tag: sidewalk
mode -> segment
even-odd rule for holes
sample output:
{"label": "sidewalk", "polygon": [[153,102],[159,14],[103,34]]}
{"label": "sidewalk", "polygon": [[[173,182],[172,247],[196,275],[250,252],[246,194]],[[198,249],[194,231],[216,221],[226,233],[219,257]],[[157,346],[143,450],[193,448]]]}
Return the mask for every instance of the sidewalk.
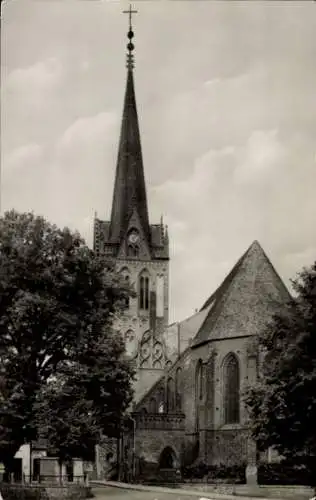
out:
{"label": "sidewalk", "polygon": [[273,499],[272,497],[264,498],[258,491],[258,495],[250,496],[231,495],[212,492],[202,491],[198,491],[193,489],[171,488],[154,486],[137,484],[132,484],[114,481],[91,480],[90,483],[91,486],[105,486],[129,490],[143,491],[147,491],[180,495],[196,496],[204,500],[250,500],[258,500],[260,497],[260,500],[283,500],[279,497],[278,499]]}

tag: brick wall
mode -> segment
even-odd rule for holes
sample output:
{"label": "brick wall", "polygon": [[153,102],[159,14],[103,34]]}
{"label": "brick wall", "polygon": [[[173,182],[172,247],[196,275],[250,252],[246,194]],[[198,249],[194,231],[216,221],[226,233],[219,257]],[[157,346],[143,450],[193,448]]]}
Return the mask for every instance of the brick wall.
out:
{"label": "brick wall", "polygon": [[[164,396],[166,400],[166,385],[169,378],[175,380],[177,369],[181,367],[182,381],[182,404],[181,411],[185,414],[184,430],[177,432],[176,437],[173,431],[168,437],[169,445],[175,443],[181,450],[181,459],[187,464],[201,461],[211,464],[233,464],[245,461],[247,453],[246,440],[247,435],[245,410],[241,401],[240,413],[241,417],[240,423],[233,426],[223,425],[223,388],[222,371],[223,361],[228,353],[233,352],[237,355],[240,367],[241,391],[253,377],[255,367],[249,362],[248,351],[249,337],[218,341],[207,344],[196,349],[187,349],[168,371],[158,384],[150,391],[136,410],[143,408],[150,412],[150,401],[154,398],[159,399],[161,388],[165,391]],[[159,437],[155,437],[153,430],[143,430],[142,436],[148,457],[156,456],[160,443]],[[196,398],[196,375],[197,365],[202,360],[202,399]],[[197,419],[199,425],[197,429]]]}
{"label": "brick wall", "polygon": [[162,453],[167,448],[171,448],[175,466],[179,467],[182,462],[182,451],[184,431],[184,414],[132,414],[136,421],[135,444],[135,448],[136,474],[138,478],[152,477],[159,472]]}
{"label": "brick wall", "polygon": [[206,433],[206,448],[207,452],[206,459],[206,463],[210,465],[217,465],[222,464],[229,465],[236,465],[247,461],[247,439],[248,433],[246,428],[236,428],[234,429],[208,430]]}

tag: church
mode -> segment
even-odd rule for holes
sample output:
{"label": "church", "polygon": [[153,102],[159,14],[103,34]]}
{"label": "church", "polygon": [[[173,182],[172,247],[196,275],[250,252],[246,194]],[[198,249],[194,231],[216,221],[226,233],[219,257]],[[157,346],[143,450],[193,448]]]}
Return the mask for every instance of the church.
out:
{"label": "church", "polygon": [[135,367],[137,375],[133,407],[118,448],[109,441],[98,449],[97,466],[98,478],[110,478],[111,464],[118,462],[126,480],[145,478],[164,470],[179,471],[182,467],[203,462],[207,465],[228,465],[245,464],[248,482],[256,482],[256,464],[258,457],[256,447],[248,432],[247,414],[242,397],[243,391],[257,380],[261,361],[255,341],[277,310],[287,302],[290,294],[259,243],[254,241],[240,258],[236,257],[236,264],[224,280],[194,315],[170,326],[168,320],[169,296],[169,233],[162,221],[149,222],[146,187],[134,83],[134,50],[130,11],[130,23],[127,48],[127,76],[111,215],[108,221],[94,219],[94,249],[98,256],[114,261],[116,269],[135,290],[135,296],[129,298],[124,315],[116,319],[116,328],[125,338],[127,355]]}

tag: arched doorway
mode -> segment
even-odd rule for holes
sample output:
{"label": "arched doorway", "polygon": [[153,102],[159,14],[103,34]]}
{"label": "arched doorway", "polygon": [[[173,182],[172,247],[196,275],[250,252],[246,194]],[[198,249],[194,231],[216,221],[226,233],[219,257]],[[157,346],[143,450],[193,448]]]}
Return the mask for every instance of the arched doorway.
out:
{"label": "arched doorway", "polygon": [[164,448],[160,456],[159,464],[159,468],[162,469],[176,469],[178,466],[178,462],[177,457],[174,451],[171,447],[167,446],[169,447]]}

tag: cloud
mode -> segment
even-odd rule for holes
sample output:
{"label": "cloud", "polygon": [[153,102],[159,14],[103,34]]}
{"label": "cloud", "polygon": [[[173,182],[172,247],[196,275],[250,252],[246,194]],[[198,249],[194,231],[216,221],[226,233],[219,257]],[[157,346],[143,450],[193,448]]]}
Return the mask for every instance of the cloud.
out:
{"label": "cloud", "polygon": [[103,112],[93,116],[79,118],[66,129],[59,141],[57,146],[60,150],[80,148],[84,148],[88,145],[97,144],[101,147],[103,146],[103,142],[109,140],[109,135],[112,138],[114,132],[116,132],[117,118],[117,114],[110,112]]}
{"label": "cloud", "polygon": [[10,72],[7,77],[5,83],[6,89],[11,92],[35,93],[44,91],[46,93],[60,83],[63,75],[63,70],[61,62],[55,58],[50,58],[44,61],[40,61],[26,68],[18,68]]}
{"label": "cloud", "polygon": [[4,167],[5,174],[2,179],[3,205],[7,210],[13,206],[19,210],[33,210],[42,214],[57,224],[62,226],[66,225],[81,232],[91,245],[92,241],[92,223],[94,211],[98,208],[96,200],[103,199],[104,203],[105,217],[110,209],[118,135],[119,124],[118,117],[115,113],[105,112],[93,116],[81,117],[76,120],[64,130],[54,144],[48,145],[40,145],[31,143],[16,149],[5,156]]}
{"label": "cloud", "polygon": [[[312,40],[316,29],[313,5],[307,2],[287,8],[279,5],[272,9],[263,2],[254,2],[245,9],[236,8],[228,2],[171,2],[163,6],[158,2],[143,2],[141,11],[135,20],[137,52],[136,57],[135,81],[151,222],[158,222],[162,212],[169,227],[171,250],[171,319],[180,319],[194,311],[217,286],[254,238],[260,241],[277,269],[286,280],[316,255],[315,222],[316,163],[315,158],[316,115],[314,55]],[[23,210],[33,209],[62,226],[66,224],[81,231],[92,244],[92,213],[97,210],[100,218],[108,219],[110,212],[126,73],[124,65],[126,20],[116,2],[50,2],[8,2],[4,11],[3,35],[7,43],[4,47],[2,89],[3,206]]]}
{"label": "cloud", "polygon": [[7,210],[14,208],[19,211],[33,211],[43,213],[43,209],[49,190],[47,174],[47,166],[45,156],[45,149],[42,145],[31,143],[15,149],[9,153],[3,153],[1,187],[1,199],[2,209]]}
{"label": "cloud", "polygon": [[61,223],[80,230],[91,245],[92,241],[92,226],[93,214],[98,208],[99,199],[103,200],[102,207],[104,211],[100,216],[108,216],[112,194],[114,178],[114,168],[117,150],[119,122],[117,114],[110,112],[103,112],[93,116],[79,118],[68,127],[61,135],[54,146],[50,180],[52,188],[58,192],[59,202],[55,215]]}
{"label": "cloud", "polygon": [[274,130],[257,130],[253,131],[248,140],[245,148],[241,152],[238,164],[235,170],[235,178],[237,182],[251,183],[256,182],[264,182],[265,179],[269,179],[274,170],[278,168],[282,168],[286,154],[284,148],[280,142],[278,136],[278,132],[275,128]]}
{"label": "cloud", "polygon": [[12,175],[23,175],[23,172],[17,172],[15,171],[24,168],[26,172],[31,163],[37,163],[42,155],[43,149],[40,145],[36,144],[28,144],[15,149],[10,154],[4,155],[3,160],[2,170],[5,174]]}
{"label": "cloud", "polygon": [[9,150],[17,148],[24,144],[35,142],[39,143],[51,139],[55,123],[59,120],[65,102],[62,107],[57,97],[63,87],[64,79],[64,69],[60,59],[51,57],[25,67],[19,67],[7,73],[3,70],[2,87],[2,107],[3,125],[2,130],[4,147]]}
{"label": "cloud", "polygon": [[180,319],[189,309],[201,306],[203,302],[215,289],[248,246],[256,239],[260,241],[280,273],[287,281],[304,265],[310,265],[316,254],[316,243],[312,229],[314,215],[316,211],[316,200],[312,193],[316,188],[316,178],[311,155],[304,148],[306,143],[298,141],[288,142],[286,149],[277,130],[254,130],[240,147],[229,147],[217,150],[211,150],[196,160],[193,172],[184,179],[167,181],[151,191],[151,199],[158,216],[158,207],[166,206],[173,261],[171,261],[172,271],[171,291],[175,308]]}

